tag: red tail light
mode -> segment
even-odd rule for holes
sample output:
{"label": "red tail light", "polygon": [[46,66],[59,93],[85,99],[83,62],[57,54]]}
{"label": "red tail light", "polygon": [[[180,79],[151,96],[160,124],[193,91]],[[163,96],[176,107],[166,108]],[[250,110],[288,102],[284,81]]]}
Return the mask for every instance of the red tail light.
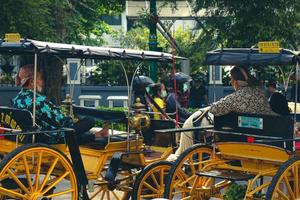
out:
{"label": "red tail light", "polygon": [[[2,128],[1,130],[1,125],[0,128],[0,134],[3,134],[5,132]],[[5,139],[3,138],[5,137],[0,135],[0,139]]]}
{"label": "red tail light", "polygon": [[247,137],[247,142],[250,143],[254,143],[255,141],[254,137]]}

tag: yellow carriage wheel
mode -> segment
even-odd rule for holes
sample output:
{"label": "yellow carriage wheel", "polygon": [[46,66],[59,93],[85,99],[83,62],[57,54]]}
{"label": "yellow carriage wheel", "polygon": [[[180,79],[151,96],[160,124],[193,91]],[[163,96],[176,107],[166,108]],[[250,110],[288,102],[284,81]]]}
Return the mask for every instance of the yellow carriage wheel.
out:
{"label": "yellow carriage wheel", "polygon": [[90,200],[128,200],[130,197],[130,193],[132,189],[131,187],[133,183],[133,176],[131,172],[132,171],[123,170],[125,171],[122,170],[118,172],[117,180],[121,180],[120,181],[117,186],[117,188],[110,189],[108,188],[108,184],[104,177],[105,177],[106,170],[103,170],[98,179],[94,181],[93,186],[93,191],[89,191],[88,194]]}
{"label": "yellow carriage wheel", "polygon": [[273,177],[270,185],[268,188],[266,195],[266,199],[269,200],[293,200],[300,199],[300,158],[298,157],[294,157],[285,162],[278,170],[274,177]]}
{"label": "yellow carriage wheel", "polygon": [[164,197],[163,196],[165,184],[165,179],[172,165],[172,163],[171,162],[163,161],[159,161],[149,165],[139,174],[138,175],[134,184],[132,195],[132,200],[136,200],[151,199]]}
{"label": "yellow carriage wheel", "polygon": [[50,200],[63,199],[74,200],[78,200],[78,190],[76,178],[71,164],[67,157],[61,152],[48,145],[38,143],[34,144],[27,144],[17,148],[10,153],[0,162],[0,199],[11,199],[34,200]]}
{"label": "yellow carriage wheel", "polygon": [[205,186],[211,184],[211,178],[205,178],[197,179],[196,172],[202,169],[206,161],[212,158],[213,151],[211,146],[207,146],[202,144],[196,144],[189,148],[180,155],[174,163],[171,168],[166,178],[165,190],[164,197],[168,199],[193,199],[193,195],[191,189],[197,186]]}

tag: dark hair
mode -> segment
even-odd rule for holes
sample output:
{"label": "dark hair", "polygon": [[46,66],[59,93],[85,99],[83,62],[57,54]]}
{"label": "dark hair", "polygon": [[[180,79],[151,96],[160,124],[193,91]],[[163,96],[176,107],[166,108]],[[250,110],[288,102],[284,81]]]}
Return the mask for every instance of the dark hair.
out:
{"label": "dark hair", "polygon": [[245,67],[236,66],[232,68],[230,72],[231,76],[231,78],[235,80],[246,81],[248,84],[248,86],[257,86],[259,85],[259,81],[251,75],[250,76],[249,70]]}
{"label": "dark hair", "polygon": [[233,67],[230,72],[232,79],[237,80],[239,80],[248,82],[249,77],[249,73],[247,69],[246,68],[238,67]]}
{"label": "dark hair", "polygon": [[[27,78],[32,78],[33,80],[34,76],[34,65],[32,64],[28,64],[24,65],[20,67],[18,72],[17,73],[16,80],[16,84],[17,86],[21,86],[21,85],[22,84],[22,86],[25,86],[29,83],[28,82],[27,80],[25,84],[24,82],[23,84],[21,83],[21,79],[19,75],[19,71],[22,69],[26,71],[27,75]],[[37,76],[41,77],[42,79],[42,75],[39,69],[37,69]]]}
{"label": "dark hair", "polygon": [[269,81],[266,85],[266,87],[270,87],[277,88],[276,82]]}
{"label": "dark hair", "polygon": [[153,86],[151,92],[152,90],[153,98],[160,95],[159,94],[159,93],[161,90],[162,85],[158,83],[159,84],[156,84]]}

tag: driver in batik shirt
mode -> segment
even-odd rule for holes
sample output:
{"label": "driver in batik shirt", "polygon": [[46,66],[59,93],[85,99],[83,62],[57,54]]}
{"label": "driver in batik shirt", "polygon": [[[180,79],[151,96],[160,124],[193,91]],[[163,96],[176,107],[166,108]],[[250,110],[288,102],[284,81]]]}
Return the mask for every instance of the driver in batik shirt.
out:
{"label": "driver in batik shirt", "polygon": [[227,114],[231,112],[242,113],[257,114],[276,115],[272,110],[265,95],[260,87],[259,88],[254,79],[245,68],[239,67],[235,67],[230,71],[231,77],[231,84],[234,88],[235,92],[225,97],[214,103],[210,106],[209,111],[211,113],[215,116],[219,116]]}
{"label": "driver in batik shirt", "polygon": [[[47,97],[41,94],[42,89],[43,85],[43,81],[41,73],[38,70],[36,80],[36,124],[44,130],[54,130],[60,129],[64,127],[73,127],[73,122],[67,117],[62,113],[61,109],[48,100]],[[30,64],[21,67],[16,77],[15,82],[17,86],[21,86],[22,88],[15,98],[12,99],[12,103],[13,107],[31,112],[33,111],[34,82],[34,65]],[[109,125],[107,123],[100,132],[99,131],[94,134],[77,134],[78,140],[80,144],[91,142],[95,140],[95,138],[100,137],[107,136],[108,134]],[[62,143],[64,142],[64,136],[63,132],[56,132],[51,134],[50,139],[44,142],[51,144]]]}

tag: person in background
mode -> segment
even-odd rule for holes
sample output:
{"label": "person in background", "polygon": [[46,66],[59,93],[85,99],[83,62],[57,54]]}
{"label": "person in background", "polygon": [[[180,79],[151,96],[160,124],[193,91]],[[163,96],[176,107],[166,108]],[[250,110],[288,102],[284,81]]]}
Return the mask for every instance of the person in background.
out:
{"label": "person in background", "polygon": [[179,88],[179,91],[183,91],[182,92],[180,96],[178,96],[178,100],[182,107],[187,108],[188,108],[189,104],[190,93],[189,88],[189,83],[187,82],[183,83],[185,84],[181,84],[177,85],[181,88]]}
{"label": "person in background", "polygon": [[147,109],[147,111],[152,111],[151,108],[151,102],[147,95],[145,94],[148,93],[149,95],[150,90],[150,86],[155,84],[153,80],[149,77],[145,76],[138,76],[134,78],[133,83],[133,102],[135,102],[137,98],[140,98],[141,103],[145,105]]}
{"label": "person in background", "polygon": [[276,82],[272,81],[270,81],[266,84],[269,94],[270,92],[270,96],[268,100],[272,110],[276,113],[282,115],[289,115],[290,113],[289,106],[288,108],[288,103],[285,96],[279,91],[278,92]]}
{"label": "person in background", "polygon": [[176,112],[177,111],[178,111],[178,115],[179,121],[183,123],[186,119],[190,117],[192,113],[191,113],[188,111],[183,107],[182,106],[178,100],[178,97],[182,95],[184,91],[183,90],[183,84],[189,81],[190,81],[190,76],[180,72],[179,72],[175,74],[177,85],[177,90],[175,95],[174,84],[174,79],[173,75],[171,75],[166,85],[167,85],[167,92],[168,94],[166,100],[166,112],[169,113],[174,113],[172,117],[175,118]]}
{"label": "person in background", "polygon": [[[64,127],[78,127],[78,129],[83,130],[79,122],[75,124],[67,117],[62,113],[61,109],[56,106],[44,96],[41,92],[43,87],[43,82],[42,75],[38,70],[36,80],[36,122],[39,127],[43,130],[55,130],[60,129]],[[15,98],[12,99],[12,107],[19,109],[27,110],[30,112],[34,111],[33,110],[34,84],[34,64],[27,64],[29,65],[22,66],[19,70],[16,77],[15,82],[17,86],[21,86],[22,88]],[[77,133],[78,142],[81,144],[92,142],[99,137],[104,137],[108,135],[109,124],[106,124],[101,131],[96,132],[95,134],[87,132],[86,134],[82,133]],[[51,133],[50,138],[45,139],[40,142],[44,142],[50,144],[64,143],[64,134],[61,132],[54,132],[56,133]],[[91,124],[89,119],[85,120],[85,124]]]}
{"label": "person in background", "polygon": [[208,101],[207,90],[205,87],[205,83],[203,78],[199,77],[197,77],[193,79],[190,91],[189,107],[192,108],[200,108],[204,107],[208,105]]}
{"label": "person in background", "polygon": [[153,101],[154,101],[156,105],[151,105],[152,110],[154,113],[154,119],[156,120],[161,119],[165,119],[164,115],[163,114],[159,114],[160,112],[158,108],[155,106],[158,106],[161,110],[165,111],[166,106],[165,99],[164,99],[167,95],[165,88],[163,84],[158,83],[153,86],[152,87]]}

